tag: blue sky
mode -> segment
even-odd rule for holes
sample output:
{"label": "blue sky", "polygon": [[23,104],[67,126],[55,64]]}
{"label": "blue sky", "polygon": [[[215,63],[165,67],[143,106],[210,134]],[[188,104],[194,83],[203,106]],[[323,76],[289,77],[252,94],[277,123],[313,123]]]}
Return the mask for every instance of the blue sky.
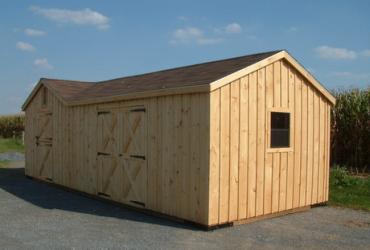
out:
{"label": "blue sky", "polygon": [[370,86],[370,1],[198,1],[132,1],[128,3],[121,1],[34,1],[10,1],[2,4],[0,15],[0,114],[9,114],[19,112],[21,105],[40,77],[58,78],[90,81],[105,80],[118,77],[207,61],[278,49],[286,49],[308,69],[329,89]]}

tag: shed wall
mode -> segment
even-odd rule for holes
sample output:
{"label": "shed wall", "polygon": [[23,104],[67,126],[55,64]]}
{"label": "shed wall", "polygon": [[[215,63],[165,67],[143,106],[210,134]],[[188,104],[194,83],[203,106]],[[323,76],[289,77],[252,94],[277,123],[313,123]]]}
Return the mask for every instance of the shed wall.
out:
{"label": "shed wall", "polygon": [[[210,179],[209,224],[213,225],[251,218],[327,201],[328,193],[330,106],[326,99],[286,61],[280,60],[228,84],[212,92],[210,98]],[[269,111],[289,111],[291,115],[291,128],[290,149],[269,149],[269,142],[270,130],[269,117]]]}
{"label": "shed wall", "polygon": [[[330,116],[330,106],[326,99],[301,75],[286,61],[280,60],[247,75],[208,94],[187,94],[157,97],[102,104],[67,107],[49,90],[47,106],[42,105],[42,88],[36,95],[26,110],[26,174],[91,194],[98,195],[98,168],[97,164],[98,140],[98,111],[113,109],[118,107],[145,106],[147,114],[147,145],[147,177],[146,208],[158,212],[208,225],[213,225],[262,216],[326,201],[328,197]],[[269,114],[271,110],[291,112],[291,148],[287,150],[269,149]],[[51,133],[52,143],[50,153],[39,156],[37,152],[36,137],[44,126],[39,120],[40,114],[50,114],[50,127],[47,133]],[[44,161],[46,155],[48,160]]]}
{"label": "shed wall", "polygon": [[49,181],[91,194],[98,195],[97,144],[97,110],[140,105],[145,106],[147,111],[147,196],[145,208],[162,213],[204,224],[208,221],[209,132],[209,94],[188,94],[142,99],[133,101],[71,107],[67,107],[49,90],[47,107],[42,107],[42,89],[40,89],[26,110],[26,174],[32,177],[46,179],[38,173],[39,163],[35,159],[37,149],[35,138],[39,132],[37,126],[38,114],[46,110],[51,113],[51,121],[53,141],[47,165],[51,173]]}

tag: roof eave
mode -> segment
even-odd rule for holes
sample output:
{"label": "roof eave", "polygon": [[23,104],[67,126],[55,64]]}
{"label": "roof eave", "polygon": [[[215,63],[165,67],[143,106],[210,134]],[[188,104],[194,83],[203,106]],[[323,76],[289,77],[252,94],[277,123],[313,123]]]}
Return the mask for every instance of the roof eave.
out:
{"label": "roof eave", "polygon": [[101,97],[91,98],[80,101],[80,100],[71,101],[66,105],[71,106],[97,104],[110,102],[119,101],[138,99],[163,96],[179,94],[202,93],[210,93],[210,84],[203,84],[205,85],[192,86],[172,88],[169,88],[157,90],[145,91],[118,95],[114,96]]}
{"label": "roof eave", "polygon": [[292,56],[286,51],[281,51],[283,52],[285,56],[284,58],[298,70],[298,72],[302,74],[319,92],[321,92],[324,97],[334,106],[336,103],[336,98],[325,88],[323,84],[322,84],[306,69]]}

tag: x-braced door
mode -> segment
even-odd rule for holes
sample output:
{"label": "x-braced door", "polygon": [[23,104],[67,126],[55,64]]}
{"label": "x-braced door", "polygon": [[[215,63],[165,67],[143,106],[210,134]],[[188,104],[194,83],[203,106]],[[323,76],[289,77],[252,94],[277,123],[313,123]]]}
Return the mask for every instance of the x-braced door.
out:
{"label": "x-braced door", "polygon": [[131,205],[140,206],[145,206],[146,200],[147,176],[146,141],[146,111],[144,107],[131,107],[98,112],[98,164],[99,168],[98,175],[98,186],[99,194]]}
{"label": "x-braced door", "polygon": [[97,133],[98,149],[97,155],[98,163],[98,194],[104,196],[109,197],[115,200],[121,200],[118,188],[117,188],[120,184],[120,175],[122,175],[118,165],[118,142],[119,140],[118,135],[119,127],[122,126],[116,110],[110,111],[99,111],[97,115],[98,115],[98,135]]}
{"label": "x-braced door", "polygon": [[37,130],[35,138],[36,150],[36,175],[40,178],[46,179],[52,181],[53,172],[52,169],[52,153],[51,155],[53,141],[52,143],[52,112],[40,112],[36,118]]}
{"label": "x-braced door", "polygon": [[124,173],[123,178],[123,197],[125,201],[131,204],[145,207],[146,200],[147,180],[147,168],[146,145],[146,111],[144,107],[136,107],[124,111],[124,129],[123,127],[124,134],[122,142],[124,142],[120,148],[120,162]]}

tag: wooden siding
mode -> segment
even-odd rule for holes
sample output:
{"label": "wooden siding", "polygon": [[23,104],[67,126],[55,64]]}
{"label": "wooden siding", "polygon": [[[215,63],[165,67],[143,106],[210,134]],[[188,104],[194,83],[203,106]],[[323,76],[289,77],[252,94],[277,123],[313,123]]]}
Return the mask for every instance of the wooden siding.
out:
{"label": "wooden siding", "polygon": [[[49,91],[47,108],[41,105],[42,97],[41,88],[26,111],[26,174],[38,178],[45,179],[37,173],[38,164],[35,158],[37,149],[35,139],[37,128],[37,114],[46,110],[52,113],[53,143],[50,158],[51,179],[46,180],[91,194],[98,195],[98,171],[97,148],[99,136],[97,114],[98,110],[107,110],[138,105],[144,105],[147,110],[147,128],[146,133],[147,147],[147,196],[145,208],[158,212],[204,224],[208,223],[208,215],[209,137],[209,94],[188,94],[151,98],[126,102],[71,107],[67,107]],[[116,176],[111,180],[118,190],[110,190],[118,193],[112,195],[111,199],[122,202],[119,198],[121,189],[119,183],[124,179]],[[122,133],[128,129],[121,128]],[[121,172],[114,172],[119,176]]]}
{"label": "wooden siding", "polygon": [[206,224],[208,219],[208,200],[209,150],[208,144],[209,140],[209,95],[205,94],[194,94],[190,95],[178,95],[166,97],[151,98],[147,103],[148,107],[148,132],[149,142],[148,146],[149,150],[148,169],[148,208],[163,213],[201,223]]}
{"label": "wooden siding", "polygon": [[[210,154],[209,225],[214,225],[257,217],[327,201],[329,158],[328,152],[329,140],[329,121],[330,104],[294,67],[284,60],[279,60],[240,78],[211,92],[210,99],[211,110],[210,131]],[[270,126],[269,116],[271,111],[283,111],[290,112],[291,121],[290,142],[290,148],[274,149],[269,148]]]}

